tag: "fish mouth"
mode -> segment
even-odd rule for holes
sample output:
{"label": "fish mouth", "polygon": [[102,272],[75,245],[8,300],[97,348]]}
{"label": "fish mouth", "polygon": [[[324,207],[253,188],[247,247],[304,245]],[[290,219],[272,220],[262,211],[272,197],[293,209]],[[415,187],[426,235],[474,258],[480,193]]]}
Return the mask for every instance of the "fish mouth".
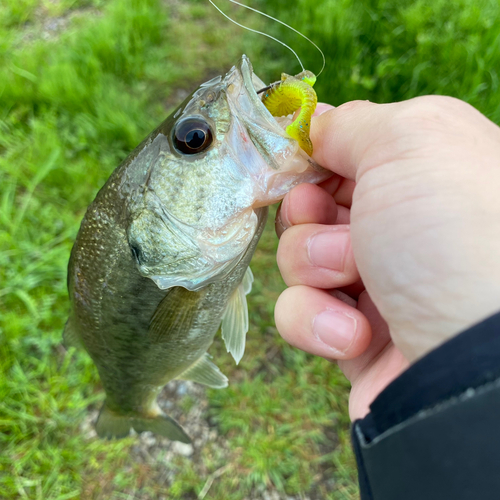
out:
{"label": "fish mouth", "polygon": [[[265,183],[264,190],[269,191],[270,184],[283,184],[283,189],[279,189],[280,193],[277,199],[273,194],[273,198],[277,201],[284,196],[284,190],[292,187],[293,183],[308,182],[317,183],[331,175],[317,164],[305,151],[301,149],[299,143],[287,133],[286,128],[292,121],[292,116],[275,118],[262,102],[261,97],[257,92],[267,86],[253,71],[252,65],[247,55],[243,55],[236,66],[231,78],[233,82],[239,80],[232,98],[237,104],[234,109],[236,114],[244,125],[248,138],[252,142],[264,161],[266,174],[263,176],[270,181]],[[273,174],[286,174],[290,177],[285,182],[283,177],[278,178]],[[245,164],[250,165],[253,163],[249,160]],[[257,175],[262,178],[262,171]]]}

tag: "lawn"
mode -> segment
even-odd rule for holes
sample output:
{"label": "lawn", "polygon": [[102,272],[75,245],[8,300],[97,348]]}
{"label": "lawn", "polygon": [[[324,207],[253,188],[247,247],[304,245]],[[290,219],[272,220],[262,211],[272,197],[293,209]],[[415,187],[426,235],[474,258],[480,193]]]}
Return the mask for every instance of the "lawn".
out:
{"label": "lawn", "polygon": [[[356,469],[350,446],[347,401],[349,386],[335,365],[288,347],[279,337],[273,322],[274,303],[284,287],[275,263],[276,240],[271,220],[251,264],[256,280],[249,301],[251,324],[245,356],[237,368],[218,338],[209,352],[231,382],[227,390],[207,390],[194,384],[178,382],[169,384],[160,398],[167,411],[182,422],[195,437],[194,447],[184,447],[146,434],[111,443],[97,439],[91,426],[104,396],[95,368],[85,353],[61,348],[61,332],[68,313],[66,270],[69,253],[85,209],[114,168],[197,84],[227,70],[243,52],[250,56],[256,72],[266,81],[278,80],[280,72],[295,73],[301,70],[292,54],[270,40],[245,32],[225,20],[204,0],[2,0],[0,10],[0,498],[48,500],[146,499],[279,500],[348,500],[357,498]],[[325,53],[328,65],[316,84],[319,99],[336,105],[356,98],[388,103],[425,94],[448,94],[466,100],[500,124],[500,5],[497,0],[297,0],[292,10],[289,2],[256,0],[248,3],[298,28],[315,41]],[[318,72],[322,60],[312,47],[281,27],[220,0],[218,4],[238,20],[275,35],[298,50],[306,68]]]}

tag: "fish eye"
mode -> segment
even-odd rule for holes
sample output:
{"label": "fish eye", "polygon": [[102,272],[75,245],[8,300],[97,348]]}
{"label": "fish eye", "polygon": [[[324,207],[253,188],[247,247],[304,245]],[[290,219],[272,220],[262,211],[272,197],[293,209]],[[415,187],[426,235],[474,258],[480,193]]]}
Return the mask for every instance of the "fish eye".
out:
{"label": "fish eye", "polygon": [[213,134],[207,122],[200,118],[188,118],[178,122],[175,127],[173,134],[173,142],[176,149],[180,152],[188,155],[200,153],[209,147],[213,141]]}

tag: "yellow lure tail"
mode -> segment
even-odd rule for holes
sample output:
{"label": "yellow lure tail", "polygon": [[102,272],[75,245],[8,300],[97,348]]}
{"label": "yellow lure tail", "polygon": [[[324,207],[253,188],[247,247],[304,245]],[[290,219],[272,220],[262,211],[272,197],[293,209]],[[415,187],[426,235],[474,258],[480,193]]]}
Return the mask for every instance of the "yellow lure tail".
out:
{"label": "yellow lure tail", "polygon": [[293,113],[300,108],[300,112],[293,122],[287,126],[286,131],[290,136],[298,141],[300,147],[310,156],[312,156],[313,148],[310,138],[310,127],[312,114],[314,113],[317,103],[317,96],[313,88],[317,77],[311,72],[306,70],[293,77],[282,72],[281,81],[270,86],[265,92],[262,98],[263,103],[273,116],[286,116]]}

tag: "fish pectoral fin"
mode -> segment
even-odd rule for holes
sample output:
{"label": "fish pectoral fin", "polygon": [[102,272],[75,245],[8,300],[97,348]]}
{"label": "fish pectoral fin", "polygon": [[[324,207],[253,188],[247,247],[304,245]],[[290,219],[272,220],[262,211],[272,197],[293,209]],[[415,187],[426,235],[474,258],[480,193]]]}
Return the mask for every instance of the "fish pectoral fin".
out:
{"label": "fish pectoral fin", "polygon": [[172,334],[176,334],[180,331],[188,332],[194,319],[193,313],[199,300],[200,292],[189,291],[181,287],[175,287],[167,291],[166,295],[159,304],[151,320],[148,333],[150,340],[154,343],[161,343],[169,341]]}
{"label": "fish pectoral fin", "polygon": [[163,436],[175,441],[179,441],[185,443],[190,443],[191,439],[174,419],[162,413],[152,417],[148,417],[139,415],[121,415],[113,411],[104,403],[96,423],[96,431],[99,437],[109,439],[117,439],[127,437],[132,429],[139,433],[147,431],[150,431],[157,435]]}
{"label": "fish pectoral fin", "polygon": [[72,317],[70,316],[65,325],[63,332],[63,344],[66,349],[73,347],[81,349],[84,348],[80,337],[73,325]]}
{"label": "fish pectoral fin", "polygon": [[209,355],[205,353],[183,373],[177,377],[179,379],[193,381],[207,386],[213,388],[223,388],[228,386],[228,379],[213,362],[210,362]]}
{"label": "fish pectoral fin", "polygon": [[237,365],[242,358],[245,348],[246,334],[249,327],[247,302],[246,296],[251,290],[253,280],[253,276],[249,267],[247,270],[241,283],[234,292],[229,302],[223,317],[221,331],[228,352],[230,352]]}

